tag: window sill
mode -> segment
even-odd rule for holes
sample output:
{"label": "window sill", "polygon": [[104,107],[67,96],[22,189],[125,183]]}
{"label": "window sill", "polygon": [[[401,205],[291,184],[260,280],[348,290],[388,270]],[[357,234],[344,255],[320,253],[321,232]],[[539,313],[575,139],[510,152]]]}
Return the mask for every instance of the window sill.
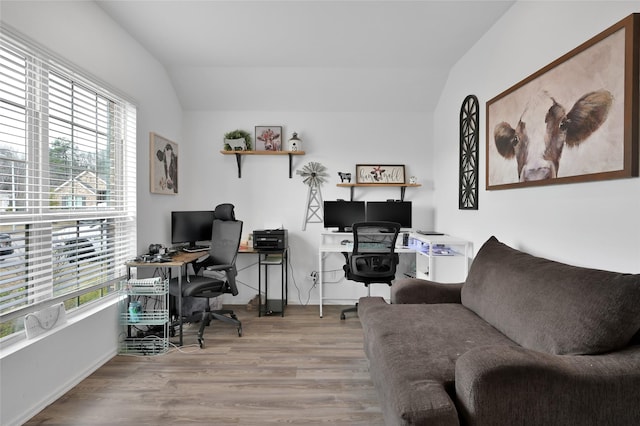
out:
{"label": "window sill", "polygon": [[68,314],[66,323],[31,339],[27,339],[24,331],[18,332],[10,336],[1,342],[0,353],[0,360],[17,352],[64,329],[89,317],[119,302],[121,297],[116,291],[113,294],[105,296],[94,303],[90,303],[83,307],[81,307]]}

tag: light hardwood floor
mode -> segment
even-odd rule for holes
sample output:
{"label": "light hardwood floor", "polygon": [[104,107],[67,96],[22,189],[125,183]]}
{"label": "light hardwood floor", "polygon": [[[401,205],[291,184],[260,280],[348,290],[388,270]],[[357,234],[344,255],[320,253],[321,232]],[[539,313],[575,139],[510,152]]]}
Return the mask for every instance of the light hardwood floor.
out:
{"label": "light hardwood floor", "polygon": [[352,315],[342,322],[339,318],[340,306],[324,306],[324,318],[319,318],[317,305],[305,307],[290,304],[284,316],[257,317],[257,311],[247,311],[245,306],[233,306],[243,325],[243,337],[238,337],[234,326],[213,321],[205,332],[205,349],[199,349],[196,343],[196,325],[185,329],[184,346],[181,351],[173,349],[167,354],[151,357],[117,356],[32,419],[26,425],[166,425],[196,424],[201,425],[251,425],[280,424],[303,425],[363,425],[372,426],[384,424],[363,351],[362,331],[359,320]]}

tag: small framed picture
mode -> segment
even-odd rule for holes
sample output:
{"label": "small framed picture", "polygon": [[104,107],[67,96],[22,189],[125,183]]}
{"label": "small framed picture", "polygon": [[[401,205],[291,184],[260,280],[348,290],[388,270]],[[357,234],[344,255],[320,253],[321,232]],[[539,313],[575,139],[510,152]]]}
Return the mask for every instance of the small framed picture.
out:
{"label": "small framed picture", "polygon": [[405,165],[380,165],[358,164],[356,166],[356,183],[367,184],[405,184]]}
{"label": "small framed picture", "polygon": [[255,126],[255,151],[282,151],[282,126]]}
{"label": "small framed picture", "polygon": [[167,139],[151,131],[150,136],[150,192],[159,194],[174,195],[178,193],[178,144]]}

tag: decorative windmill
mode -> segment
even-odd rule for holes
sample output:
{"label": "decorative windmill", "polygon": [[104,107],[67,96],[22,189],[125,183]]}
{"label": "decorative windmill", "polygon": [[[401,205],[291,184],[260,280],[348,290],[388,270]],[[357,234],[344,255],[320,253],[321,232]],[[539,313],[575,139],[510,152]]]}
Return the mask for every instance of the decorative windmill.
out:
{"label": "decorative windmill", "polygon": [[324,166],[317,162],[310,162],[300,170],[295,172],[303,177],[303,181],[309,188],[303,225],[302,229],[305,230],[307,223],[323,223],[323,202],[320,188],[321,184],[325,182],[328,175]]}

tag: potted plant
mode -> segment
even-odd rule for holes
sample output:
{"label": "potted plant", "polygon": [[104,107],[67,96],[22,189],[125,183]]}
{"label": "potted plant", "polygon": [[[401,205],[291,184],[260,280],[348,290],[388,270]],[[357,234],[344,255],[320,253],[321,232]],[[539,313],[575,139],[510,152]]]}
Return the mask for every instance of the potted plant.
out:
{"label": "potted plant", "polygon": [[224,150],[229,151],[248,151],[252,150],[252,139],[251,134],[243,130],[238,130],[240,129],[225,133],[224,138]]}

